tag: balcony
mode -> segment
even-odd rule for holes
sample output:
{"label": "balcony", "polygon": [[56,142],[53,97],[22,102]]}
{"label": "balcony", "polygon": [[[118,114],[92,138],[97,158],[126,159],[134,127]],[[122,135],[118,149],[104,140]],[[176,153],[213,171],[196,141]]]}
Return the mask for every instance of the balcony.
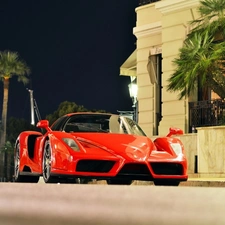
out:
{"label": "balcony", "polygon": [[162,0],[139,0],[139,6],[140,6],[152,3],[157,2]]}
{"label": "balcony", "polygon": [[198,127],[217,126],[225,125],[225,101],[221,99],[217,99],[215,100],[202,101],[194,102],[189,102],[189,132],[191,132],[193,127],[195,128]]}

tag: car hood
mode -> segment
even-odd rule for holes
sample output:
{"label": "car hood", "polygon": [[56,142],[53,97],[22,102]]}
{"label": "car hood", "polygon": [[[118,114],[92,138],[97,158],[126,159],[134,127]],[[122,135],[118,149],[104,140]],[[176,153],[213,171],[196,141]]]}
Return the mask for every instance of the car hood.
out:
{"label": "car hood", "polygon": [[127,158],[137,160],[144,160],[148,157],[149,157],[152,151],[157,149],[156,148],[153,142],[149,138],[145,136],[141,136],[122,134],[102,133],[104,134],[94,133],[73,133],[75,134],[71,134],[76,137],[81,143],[83,142],[87,142],[103,150],[110,152],[114,155],[118,155],[124,157],[122,158]]}

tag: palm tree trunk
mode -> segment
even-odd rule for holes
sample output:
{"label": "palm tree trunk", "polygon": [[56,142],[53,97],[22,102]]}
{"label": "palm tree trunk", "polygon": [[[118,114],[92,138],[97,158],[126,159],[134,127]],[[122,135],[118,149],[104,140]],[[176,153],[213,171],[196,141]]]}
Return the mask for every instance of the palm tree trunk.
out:
{"label": "palm tree trunk", "polygon": [[7,117],[8,102],[8,98],[9,82],[9,78],[5,78],[3,81],[3,88],[4,90],[3,95],[3,99],[2,116],[2,124],[0,132],[1,136],[0,141],[0,150],[3,147],[6,141],[6,133]]}

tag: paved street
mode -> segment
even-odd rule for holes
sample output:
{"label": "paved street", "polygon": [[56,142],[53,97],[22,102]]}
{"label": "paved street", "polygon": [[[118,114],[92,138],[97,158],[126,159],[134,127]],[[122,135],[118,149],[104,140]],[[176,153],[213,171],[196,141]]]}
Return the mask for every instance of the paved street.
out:
{"label": "paved street", "polygon": [[51,224],[58,225],[85,225],[90,225],[94,224],[99,225],[143,225],[147,224],[174,225],[178,224],[187,225],[199,224],[210,225],[212,224],[217,225],[225,224],[225,216],[224,212],[225,206],[225,189],[216,187],[187,187],[183,186],[177,187],[160,187],[145,185],[117,186],[112,186],[96,184],[83,185],[75,184],[40,184],[0,183],[0,224],[9,225],[29,225],[47,225]]}
{"label": "paved street", "polygon": [[[187,187],[185,186],[194,187],[225,187],[225,178],[208,178],[210,177],[201,178],[195,177],[197,178],[189,178],[188,181],[185,182],[181,182],[179,186],[182,187]],[[154,185],[153,182],[145,181],[135,181],[131,184],[134,185]],[[94,181],[91,183],[96,184],[106,184],[106,182],[104,181]],[[40,183],[42,182],[43,184],[43,181],[40,181]]]}

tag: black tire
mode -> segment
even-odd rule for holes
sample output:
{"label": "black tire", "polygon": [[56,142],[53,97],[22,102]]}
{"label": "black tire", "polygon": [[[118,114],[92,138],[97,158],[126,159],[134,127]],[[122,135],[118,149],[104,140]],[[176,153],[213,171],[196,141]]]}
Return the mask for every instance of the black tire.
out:
{"label": "black tire", "polygon": [[155,180],[154,183],[155,186],[179,186],[180,182],[179,181],[169,180]]}
{"label": "black tire", "polygon": [[48,139],[45,143],[43,154],[42,167],[42,173],[43,179],[45,183],[58,183],[59,181],[58,177],[55,177],[51,176],[51,153],[52,149],[51,148],[50,142]]}
{"label": "black tire", "polygon": [[87,184],[92,181],[92,179],[84,178],[77,178],[76,181],[76,183],[81,184]]}
{"label": "black tire", "polygon": [[131,185],[133,181],[128,179],[110,179],[106,180],[108,185]]}
{"label": "black tire", "polygon": [[39,176],[20,175],[20,147],[19,142],[16,146],[14,158],[14,182],[33,183],[37,183],[39,180]]}

